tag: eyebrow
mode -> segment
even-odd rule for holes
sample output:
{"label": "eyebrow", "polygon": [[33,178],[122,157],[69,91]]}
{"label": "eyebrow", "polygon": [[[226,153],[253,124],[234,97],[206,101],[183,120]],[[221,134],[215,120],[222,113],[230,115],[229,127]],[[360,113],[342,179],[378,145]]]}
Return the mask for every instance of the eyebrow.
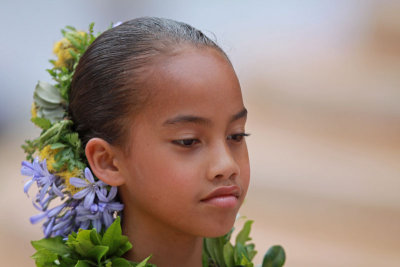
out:
{"label": "eyebrow", "polygon": [[[173,125],[185,123],[190,123],[206,125],[211,125],[212,123],[210,119],[191,115],[179,115],[167,120],[163,123],[163,126]],[[229,123],[231,123],[242,118],[243,118],[247,117],[247,113],[248,113],[246,108],[243,108],[241,111],[231,116]]]}

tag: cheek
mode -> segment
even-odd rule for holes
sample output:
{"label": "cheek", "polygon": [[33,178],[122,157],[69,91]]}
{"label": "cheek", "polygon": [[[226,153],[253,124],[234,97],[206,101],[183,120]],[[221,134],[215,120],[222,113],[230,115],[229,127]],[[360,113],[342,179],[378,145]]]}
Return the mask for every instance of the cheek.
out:
{"label": "cheek", "polygon": [[178,153],[173,153],[172,148],[165,144],[152,146],[147,146],[143,144],[145,147],[137,147],[137,153],[132,157],[129,172],[130,180],[128,185],[133,194],[145,195],[153,200],[162,201],[168,200],[169,203],[177,198],[194,198],[196,193],[199,188],[199,176],[200,168],[192,161],[190,161]]}
{"label": "cheek", "polygon": [[249,186],[250,180],[250,167],[248,154],[247,147],[245,147],[241,153],[239,158],[237,161],[240,167],[240,182],[243,190],[246,195]]}

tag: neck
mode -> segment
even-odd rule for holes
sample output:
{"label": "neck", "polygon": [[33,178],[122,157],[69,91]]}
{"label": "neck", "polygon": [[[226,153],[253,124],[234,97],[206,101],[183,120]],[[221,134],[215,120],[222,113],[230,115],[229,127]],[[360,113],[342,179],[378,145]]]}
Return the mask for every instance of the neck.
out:
{"label": "neck", "polygon": [[170,266],[193,267],[202,267],[202,258],[203,238],[184,234],[178,232],[173,229],[157,224],[154,220],[150,220],[145,214],[130,214],[130,208],[125,208],[122,227],[124,235],[127,235],[134,248],[124,256],[129,260],[139,262],[151,255],[149,262],[160,267]]}

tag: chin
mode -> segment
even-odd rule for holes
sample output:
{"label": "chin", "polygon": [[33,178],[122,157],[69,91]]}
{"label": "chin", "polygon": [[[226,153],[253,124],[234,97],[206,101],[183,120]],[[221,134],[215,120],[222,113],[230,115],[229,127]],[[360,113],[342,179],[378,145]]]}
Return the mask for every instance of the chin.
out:
{"label": "chin", "polygon": [[207,226],[204,232],[203,237],[211,238],[218,237],[222,236],[228,233],[232,228],[236,219],[236,214],[233,216],[228,217],[230,218],[225,218],[222,220],[208,221]]}

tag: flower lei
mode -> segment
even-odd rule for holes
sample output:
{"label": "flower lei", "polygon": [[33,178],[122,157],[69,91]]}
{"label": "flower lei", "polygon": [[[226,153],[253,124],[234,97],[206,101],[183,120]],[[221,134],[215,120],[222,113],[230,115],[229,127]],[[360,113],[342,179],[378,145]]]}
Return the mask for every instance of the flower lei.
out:
{"label": "flower lei", "polygon": [[[69,26],[61,31],[64,38],[55,44],[53,50],[58,60],[49,60],[53,67],[47,70],[55,82],[55,86],[39,80],[34,92],[31,121],[43,131],[38,138],[26,141],[22,147],[27,154],[26,161],[22,161],[21,174],[31,178],[24,184],[24,191],[27,195],[33,183],[37,185],[38,191],[32,202],[34,206],[40,213],[31,217],[30,222],[34,224],[44,220],[42,227],[45,238],[31,243],[37,251],[32,257],[38,266],[108,266],[136,266],[140,267],[155,266],[147,262],[149,257],[139,263],[129,262],[121,256],[133,247],[127,237],[122,235],[119,215],[123,209],[123,204],[116,200],[117,188],[106,184],[94,176],[90,170],[78,134],[72,130],[73,123],[67,115],[69,89],[74,72],[81,56],[98,35],[93,35],[93,22],[86,33]],[[252,260],[257,252],[249,237],[252,221],[248,220],[237,236],[235,245],[231,244],[230,239],[233,229],[227,234],[218,238],[204,238],[203,266],[215,267],[254,266]],[[282,267],[286,258],[281,246],[272,246],[265,255],[262,266]],[[53,205],[53,199],[57,204]]]}

